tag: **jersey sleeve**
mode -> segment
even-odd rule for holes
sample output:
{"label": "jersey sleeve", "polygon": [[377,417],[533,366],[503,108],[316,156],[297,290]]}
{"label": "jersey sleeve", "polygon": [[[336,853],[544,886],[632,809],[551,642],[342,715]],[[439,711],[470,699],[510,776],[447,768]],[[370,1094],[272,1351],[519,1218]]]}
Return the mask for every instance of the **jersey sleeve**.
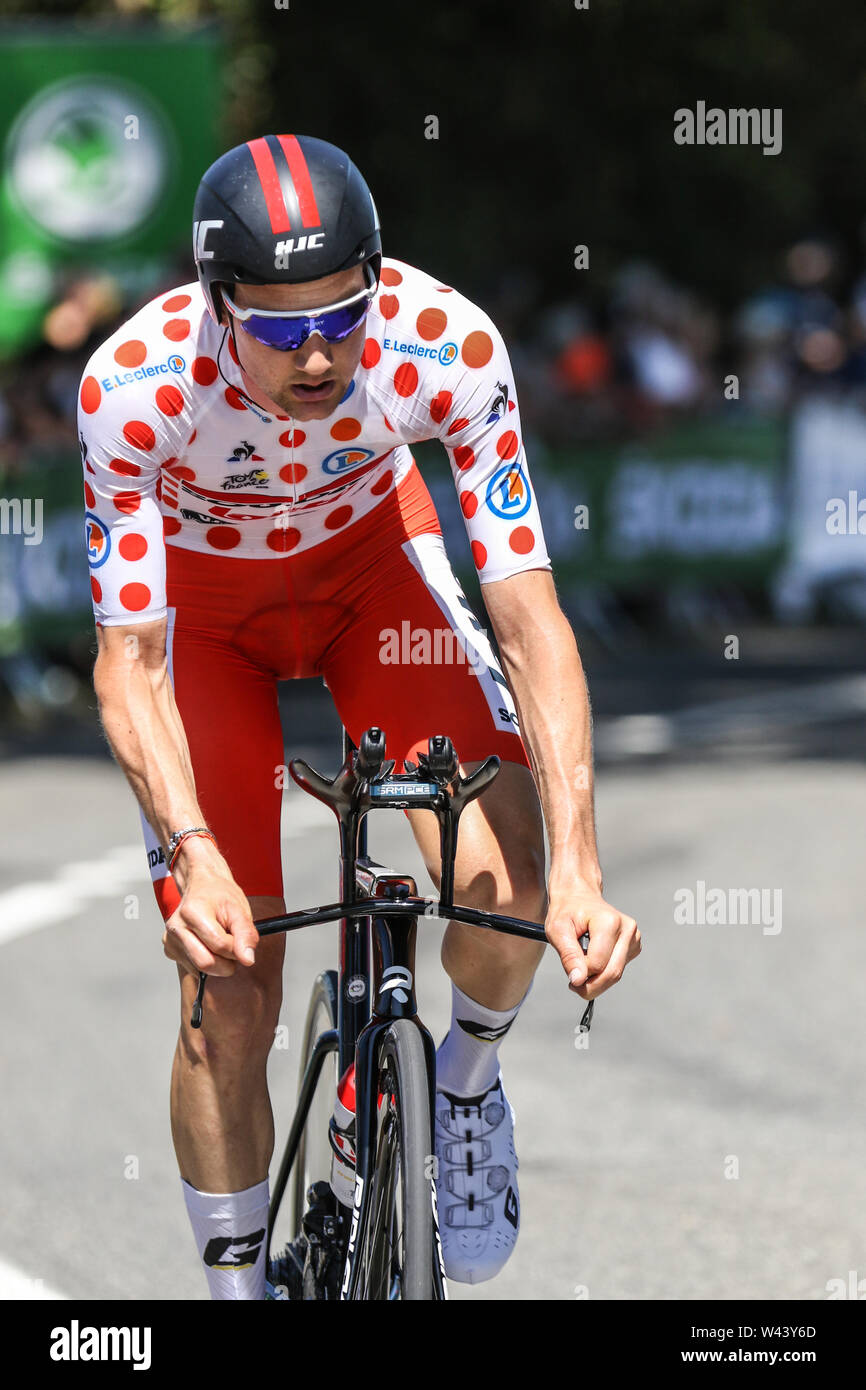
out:
{"label": "jersey sleeve", "polygon": [[440,392],[433,405],[442,418],[439,436],[447,451],[475,566],[482,583],[500,580],[529,569],[552,569],[524,450],[513,373],[504,340],[488,316],[475,309],[472,329],[464,338],[452,371],[460,371],[452,386]]}
{"label": "jersey sleeve", "polygon": [[79,390],[78,423],[84,477],[85,542],[90,569],[91,593],[96,624],[108,626],[155,621],[166,616],[165,549],[162,514],[159,500],[161,467],[181,453],[185,412],[179,405],[181,393],[172,387],[175,396],[163,397],[161,410],[155,382],[118,384],[109,346],[104,344],[88,362]]}

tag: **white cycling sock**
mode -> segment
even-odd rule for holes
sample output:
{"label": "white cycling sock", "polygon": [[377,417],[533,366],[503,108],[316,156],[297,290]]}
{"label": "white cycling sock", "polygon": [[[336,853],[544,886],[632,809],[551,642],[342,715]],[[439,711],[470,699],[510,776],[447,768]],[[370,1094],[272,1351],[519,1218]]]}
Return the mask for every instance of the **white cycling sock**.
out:
{"label": "white cycling sock", "polygon": [[259,1184],[236,1193],[216,1194],[199,1191],[182,1178],[183,1191],[198,1250],[203,1262],[212,1300],[263,1300],[265,1295],[266,1266],[265,1259],[269,1203],[269,1182],[267,1178]]}
{"label": "white cycling sock", "polygon": [[495,1085],[499,1071],[498,1047],[532,988],[531,983],[522,999],[512,1008],[502,1011],[490,1009],[469,998],[452,981],[452,1016],[450,1029],[436,1053],[436,1089],[465,1098],[481,1095]]}

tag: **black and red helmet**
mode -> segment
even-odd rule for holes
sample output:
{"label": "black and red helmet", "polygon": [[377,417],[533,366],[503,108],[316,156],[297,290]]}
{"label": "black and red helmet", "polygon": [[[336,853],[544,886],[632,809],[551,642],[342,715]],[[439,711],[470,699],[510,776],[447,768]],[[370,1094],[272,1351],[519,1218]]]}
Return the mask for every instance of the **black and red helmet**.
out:
{"label": "black and red helmet", "polygon": [[198,275],[210,314],[218,324],[222,307],[219,284],[240,284],[303,283],[370,262],[377,283],[381,262],[381,242],[377,210],[367,184],[348,155],[330,143],[310,136],[266,135],[237,146],[220,157],[202,177],[194,203],[193,251]]}

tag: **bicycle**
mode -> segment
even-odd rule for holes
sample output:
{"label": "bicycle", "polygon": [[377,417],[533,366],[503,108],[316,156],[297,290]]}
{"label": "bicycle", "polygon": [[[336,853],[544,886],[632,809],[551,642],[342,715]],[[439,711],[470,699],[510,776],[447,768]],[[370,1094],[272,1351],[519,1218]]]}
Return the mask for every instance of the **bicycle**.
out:
{"label": "bicycle", "polygon": [[[446,1276],[439,1234],[433,1146],[435,1059],[434,1041],[416,1013],[414,979],[417,918],[440,917],[547,942],[542,925],[454,904],[453,898],[458,822],[464,808],[494,781],[501,761],[493,755],[464,779],[450,737],[434,735],[416,764],[406,759],[404,775],[392,776],[395,760],[385,761],[385,734],[376,726],[365,730],[358,748],[343,729],[343,765],[331,781],[297,758],[288,765],[296,784],[335,810],[340,832],[340,902],[258,921],[259,936],[330,922],[339,922],[339,969],[322,972],[314,982],[303,1035],[297,1104],[270,1203],[267,1242],[268,1278],[292,1300],[446,1300]],[[379,864],[367,856],[367,812],[381,808],[432,808],[440,825],[441,873],[439,898],[419,898],[414,878]],[[332,1151],[329,1133],[339,1078],[355,1063],[355,1181],[351,1209],[339,1201],[329,1185]],[[273,1227],[291,1176],[292,1239],[280,1256],[270,1257]],[[191,1024],[200,1027],[206,976],[201,973]],[[594,1005],[589,1001],[580,1025],[588,1031]]]}

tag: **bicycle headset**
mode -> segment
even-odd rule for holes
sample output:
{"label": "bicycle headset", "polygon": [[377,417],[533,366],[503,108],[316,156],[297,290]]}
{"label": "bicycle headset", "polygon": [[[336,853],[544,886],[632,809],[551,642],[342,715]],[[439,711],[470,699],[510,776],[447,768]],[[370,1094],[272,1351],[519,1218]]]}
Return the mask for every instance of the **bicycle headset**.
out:
{"label": "bicycle headset", "polygon": [[381,242],[378,215],[369,187],[348,155],[336,146],[314,137],[299,135],[266,135],[232,148],[211,165],[202,178],[194,202],[193,250],[198,276],[211,318],[219,325],[223,308],[219,285],[301,283],[369,263],[378,286],[381,263]]}

